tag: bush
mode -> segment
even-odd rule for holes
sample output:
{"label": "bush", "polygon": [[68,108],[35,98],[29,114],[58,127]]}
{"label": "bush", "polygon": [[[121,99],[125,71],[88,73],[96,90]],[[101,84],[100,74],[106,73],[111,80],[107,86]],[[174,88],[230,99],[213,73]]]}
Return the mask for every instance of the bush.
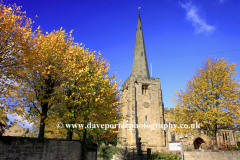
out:
{"label": "bush", "polygon": [[207,149],[208,148],[206,144],[207,143],[202,143],[200,147],[202,148],[200,149]]}
{"label": "bush", "polygon": [[160,153],[156,153],[158,152],[154,153],[153,153],[150,158],[151,159],[165,159],[178,160],[176,159],[180,158],[180,156],[172,154]]}
{"label": "bush", "polygon": [[114,156],[117,152],[121,151],[119,152],[124,152],[124,149],[112,146],[103,146],[99,148],[100,155],[99,156],[99,157],[104,159],[105,160],[109,160],[113,158],[113,154]]}
{"label": "bush", "polygon": [[231,145],[230,147],[229,145],[229,150],[235,151],[240,150],[240,148],[238,147],[235,146],[237,145]]}
{"label": "bush", "polygon": [[236,145],[232,145],[226,146],[227,145],[222,145],[217,149],[221,150],[232,151],[236,151],[240,150],[240,147],[236,147]]}
{"label": "bush", "polygon": [[240,142],[237,142],[238,149],[240,150]]}

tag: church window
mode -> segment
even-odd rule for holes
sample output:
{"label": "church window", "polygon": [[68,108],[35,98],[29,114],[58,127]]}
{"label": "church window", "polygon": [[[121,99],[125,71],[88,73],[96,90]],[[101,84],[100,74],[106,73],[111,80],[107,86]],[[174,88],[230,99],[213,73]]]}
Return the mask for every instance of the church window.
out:
{"label": "church window", "polygon": [[172,134],[171,137],[171,141],[175,141],[175,134]]}
{"label": "church window", "polygon": [[143,56],[143,52],[141,52],[141,56]]}
{"label": "church window", "polygon": [[142,95],[148,95],[148,85],[143,85],[142,88]]}

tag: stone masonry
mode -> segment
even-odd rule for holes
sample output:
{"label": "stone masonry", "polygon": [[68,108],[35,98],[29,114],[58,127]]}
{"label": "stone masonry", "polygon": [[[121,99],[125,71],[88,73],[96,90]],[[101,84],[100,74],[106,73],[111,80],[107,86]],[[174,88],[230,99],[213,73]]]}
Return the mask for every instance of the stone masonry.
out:
{"label": "stone masonry", "polygon": [[[52,139],[38,140],[37,138],[27,137],[17,137],[7,136],[4,136],[0,137],[0,160],[10,159],[13,160],[47,160],[80,160],[81,156],[81,148],[82,146],[80,142],[76,140],[70,141],[62,139]],[[89,150],[87,156],[89,160],[97,160],[97,150]]]}
{"label": "stone masonry", "polygon": [[240,155],[240,151],[225,151],[209,150],[194,150],[190,151],[185,151],[184,154],[184,159],[189,160],[239,160]]}
{"label": "stone masonry", "polygon": [[[125,118],[119,123],[124,125],[129,124],[124,128],[119,128],[119,132],[118,137],[120,140],[117,147],[126,148],[136,148],[136,141],[137,137],[141,137],[142,147],[143,150],[147,150],[147,148],[152,148],[152,152],[161,151],[166,151],[166,146],[165,133],[163,129],[159,127],[153,130],[145,126],[147,125],[156,124],[164,124],[164,108],[162,100],[162,94],[160,78],[156,78],[150,77],[149,72],[146,53],[141,22],[140,15],[139,11],[138,17],[136,37],[134,54],[132,72],[130,76],[125,82],[122,87],[122,92],[125,97],[122,102],[124,103],[121,107],[121,113]],[[130,125],[135,125],[133,124],[146,125],[140,128],[134,128]]]}

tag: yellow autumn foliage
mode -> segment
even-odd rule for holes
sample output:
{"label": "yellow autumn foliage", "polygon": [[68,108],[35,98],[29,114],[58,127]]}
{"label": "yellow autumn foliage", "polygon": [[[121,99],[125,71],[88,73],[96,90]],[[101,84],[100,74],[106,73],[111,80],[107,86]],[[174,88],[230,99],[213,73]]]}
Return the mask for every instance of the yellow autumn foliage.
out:
{"label": "yellow autumn foliage", "polygon": [[[6,6],[0,3],[0,58],[1,68],[0,73],[2,77],[0,85],[1,92],[0,103],[1,107],[0,117],[7,113],[19,115],[22,119],[30,122],[39,123],[39,138],[44,138],[45,130],[45,126],[57,132],[55,136],[59,137],[66,134],[67,129],[59,131],[55,128],[51,128],[57,124],[54,122],[62,121],[65,123],[75,122],[87,124],[87,122],[104,123],[110,123],[118,118],[118,108],[120,96],[118,85],[115,81],[115,74],[111,77],[108,76],[109,64],[102,58],[100,53],[97,54],[74,42],[71,33],[67,33],[62,29],[44,34],[38,26],[37,31],[32,31],[31,25],[32,21],[26,17],[24,13],[15,5]],[[54,116],[62,114],[61,117]]]}
{"label": "yellow autumn foliage", "polygon": [[[180,90],[180,93],[176,92],[176,98],[172,101],[176,103],[176,105],[173,111],[168,115],[173,119],[174,123],[179,124],[191,124],[195,122],[200,123],[201,129],[203,131],[209,135],[215,137],[218,130],[222,128],[234,127],[234,124],[240,124],[239,116],[240,118],[240,103],[239,99],[240,95],[240,85],[239,80],[234,80],[233,76],[237,74],[234,70],[237,64],[233,63],[229,65],[227,63],[227,59],[221,58],[214,58],[208,57],[202,68],[198,68],[193,77],[192,80],[189,80],[186,86],[186,91]],[[175,131],[185,133],[194,132],[193,129],[178,129]]]}

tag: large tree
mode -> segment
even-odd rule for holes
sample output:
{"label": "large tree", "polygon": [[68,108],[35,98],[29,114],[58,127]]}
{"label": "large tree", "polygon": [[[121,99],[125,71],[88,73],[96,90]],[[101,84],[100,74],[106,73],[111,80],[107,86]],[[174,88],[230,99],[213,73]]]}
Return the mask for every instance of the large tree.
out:
{"label": "large tree", "polygon": [[[45,130],[45,124],[54,118],[54,115],[63,114],[59,120],[64,120],[64,123],[80,123],[84,124],[84,129],[80,132],[79,136],[83,143],[83,153],[86,152],[87,129],[85,127],[90,122],[100,124],[108,124],[119,118],[118,109],[119,104],[120,92],[115,81],[115,73],[111,78],[108,75],[109,64],[101,58],[100,54],[96,54],[73,42],[73,38],[62,30],[44,34],[38,29],[34,32],[27,28],[25,31],[27,32],[20,41],[16,41],[18,51],[16,55],[13,59],[16,62],[14,68],[10,65],[1,65],[4,72],[0,72],[6,77],[0,85],[4,89],[1,95],[2,100],[1,103],[9,114],[17,114],[30,122],[36,122],[40,121],[39,138],[44,138]],[[71,129],[67,131],[69,139],[71,139],[74,131]],[[86,154],[82,154],[84,159],[86,159]],[[19,23],[23,23],[20,18]],[[1,61],[5,63],[6,60]]]}
{"label": "large tree", "polygon": [[[120,91],[117,87],[118,84],[114,81],[115,75],[109,78],[108,74],[109,64],[101,58],[100,54],[96,54],[86,49],[75,43],[75,45],[71,46],[65,57],[63,64],[67,64],[63,70],[62,79],[62,85],[56,90],[58,95],[57,100],[54,105],[49,111],[53,113],[47,124],[47,131],[46,135],[49,137],[55,137],[62,138],[67,136],[69,141],[70,140],[78,138],[83,143],[82,159],[86,159],[86,149],[88,142],[94,141],[99,143],[104,142],[108,142],[109,138],[114,138],[110,129],[106,132],[101,128],[85,128],[90,122],[93,124],[106,124],[113,123],[120,118],[118,111],[120,96]],[[84,124],[83,128],[68,128],[64,127],[58,130],[56,126],[57,122],[61,122],[64,124]]]}
{"label": "large tree", "polygon": [[[8,78],[8,74],[9,76],[11,71],[12,70],[17,68],[20,69],[20,67],[19,63],[21,63],[21,60],[20,60],[22,48],[28,48],[29,44],[31,44],[32,35],[32,30],[31,26],[32,22],[31,19],[27,18],[24,12],[21,11],[21,7],[19,7],[15,5],[7,5],[1,4],[4,2],[0,2],[0,84],[5,87],[0,87],[0,94],[2,95],[3,91],[12,86],[11,79]],[[6,122],[8,121],[7,117],[6,116],[6,108],[3,104],[3,101],[7,101],[4,97],[0,97],[0,108],[1,106],[0,115],[0,121],[4,121],[2,122],[7,126]]]}
{"label": "large tree", "polygon": [[[198,68],[192,79],[193,80],[189,80],[186,86],[186,91],[181,90],[180,93],[176,93],[176,97],[173,101],[177,104],[176,105],[175,109],[170,113],[170,117],[173,119],[174,123],[181,124],[188,124],[190,125],[197,122],[200,123],[201,130],[205,131],[206,134],[212,137],[216,138],[216,134],[218,130],[227,126],[233,126],[239,124],[240,110],[240,100],[239,102],[240,94],[240,85],[239,81],[235,81],[233,77],[236,73],[234,70],[236,66],[235,62],[229,65],[228,65],[226,60],[222,58],[212,58],[208,57],[202,68]],[[183,128],[185,129],[179,129],[177,130],[185,133],[190,131],[190,129]]]}
{"label": "large tree", "polygon": [[[32,44],[21,50],[21,59],[21,63],[18,68],[14,68],[8,67],[8,76],[11,80],[12,85],[2,84],[5,89],[2,95],[8,100],[3,102],[6,107],[7,105],[7,109],[10,114],[15,113],[19,115],[23,118],[29,120],[30,123],[37,120],[40,118],[39,138],[44,138],[45,121],[48,117],[48,110],[52,107],[55,102],[57,91],[56,91],[63,81],[62,80],[62,72],[64,68],[64,61],[66,53],[70,47],[73,43],[71,35],[66,34],[61,28],[59,31],[54,31],[50,33],[45,35],[39,30],[36,35],[33,35]],[[11,105],[14,101],[14,105]],[[26,110],[28,111],[26,114]]]}
{"label": "large tree", "polygon": [[[82,155],[86,156],[86,148],[87,133],[88,129],[86,127],[89,122],[97,124],[107,124],[112,122],[119,117],[118,113],[118,109],[120,97],[120,91],[117,87],[118,83],[114,82],[115,76],[109,77],[108,74],[109,64],[102,58],[100,54],[86,50],[79,45],[74,45],[67,56],[66,63],[68,64],[66,68],[64,68],[64,77],[68,77],[64,84],[62,86],[64,90],[63,94],[65,98],[62,98],[61,104],[65,104],[66,111],[71,117],[72,123],[79,123],[84,124],[82,135],[81,137],[83,145]],[[82,156],[82,160],[87,158]],[[70,137],[72,134],[70,130]]]}

